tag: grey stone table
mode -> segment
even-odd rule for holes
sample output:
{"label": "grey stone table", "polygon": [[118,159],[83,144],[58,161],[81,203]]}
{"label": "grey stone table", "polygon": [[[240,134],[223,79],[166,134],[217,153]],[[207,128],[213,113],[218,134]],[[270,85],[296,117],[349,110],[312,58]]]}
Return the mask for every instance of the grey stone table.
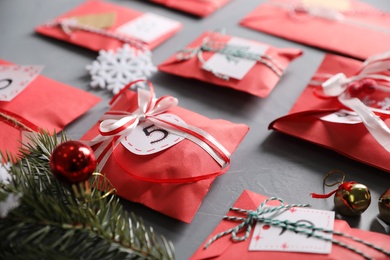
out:
{"label": "grey stone table", "polygon": [[[196,250],[218,223],[243,190],[248,189],[269,196],[279,196],[290,202],[297,203],[311,203],[315,209],[333,210],[333,200],[312,200],[309,196],[310,191],[322,191],[322,182],[324,174],[333,169],[339,169],[348,174],[348,178],[365,184],[371,189],[372,203],[368,210],[360,217],[347,220],[351,226],[363,229],[386,233],[385,229],[376,219],[378,214],[377,201],[381,193],[390,187],[390,174],[348,159],[334,152],[285,135],[267,130],[268,123],[287,113],[303,90],[324,56],[324,51],[261,33],[239,26],[239,21],[263,1],[259,0],[233,0],[227,5],[209,17],[201,19],[145,1],[125,0],[109,0],[111,2],[143,11],[149,11],[183,22],[183,30],[152,51],[154,64],[159,64],[206,30],[225,27],[230,35],[257,40],[279,47],[295,47],[304,50],[304,55],[292,63],[273,92],[266,98],[262,99],[232,90],[160,73],[155,74],[151,79],[155,86],[158,96],[171,95],[179,98],[181,106],[211,118],[222,118],[238,123],[245,123],[251,128],[248,134],[231,158],[232,162],[230,170],[215,181],[191,224],[182,223],[140,205],[124,201],[125,207],[140,216],[158,232],[174,243],[177,259],[186,259]],[[95,52],[35,34],[33,28],[79,5],[82,0],[58,0],[54,1],[36,0],[1,0],[0,5],[0,58],[20,64],[43,64],[45,68],[42,74],[53,79],[90,92],[102,97],[103,101],[66,128],[67,132],[72,138],[79,138],[92,126],[107,109],[107,101],[112,97],[107,91],[90,89],[89,84],[90,78],[84,67],[98,56]],[[383,10],[390,11],[390,2],[381,0],[365,0]]]}

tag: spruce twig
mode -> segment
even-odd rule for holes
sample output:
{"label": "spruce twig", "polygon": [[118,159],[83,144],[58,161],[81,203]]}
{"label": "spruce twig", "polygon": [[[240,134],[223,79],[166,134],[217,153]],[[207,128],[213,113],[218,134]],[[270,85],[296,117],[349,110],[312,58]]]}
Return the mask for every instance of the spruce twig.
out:
{"label": "spruce twig", "polygon": [[[0,183],[0,201],[4,199],[6,194],[22,194],[19,206],[9,212],[7,216],[0,219],[0,259],[122,259],[174,259],[173,245],[164,238],[156,235],[152,228],[147,228],[134,214],[130,214],[124,210],[118,197],[107,193],[108,182],[100,176],[93,176],[90,180],[92,191],[88,198],[76,198],[72,193],[70,187],[58,181],[50,171],[49,161],[51,153],[58,144],[66,140],[66,136],[62,135],[59,139],[47,133],[41,133],[31,138],[31,142],[20,150],[22,158],[11,166],[10,171],[13,180],[8,184]],[[9,155],[4,155],[7,161],[16,161]]]}

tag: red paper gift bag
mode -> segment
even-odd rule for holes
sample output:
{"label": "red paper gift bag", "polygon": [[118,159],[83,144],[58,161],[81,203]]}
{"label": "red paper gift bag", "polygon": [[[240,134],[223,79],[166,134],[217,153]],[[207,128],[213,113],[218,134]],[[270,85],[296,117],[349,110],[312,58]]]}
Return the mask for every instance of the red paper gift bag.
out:
{"label": "red paper gift bag", "polygon": [[[389,84],[379,78],[390,80],[389,74],[385,72],[376,76],[379,83],[377,91],[369,94],[363,91],[359,94],[362,101],[357,102],[367,104],[367,109],[363,104],[363,115],[368,116],[375,121],[371,128],[379,126],[380,135],[379,139],[384,138],[385,142],[380,144],[374,132],[368,127],[360,121],[345,123],[338,123],[337,120],[325,120],[324,117],[334,113],[341,119],[344,115],[336,113],[342,109],[347,110],[343,113],[350,114],[351,110],[343,104],[344,100],[337,97],[324,97],[317,93],[317,88],[313,79],[303,92],[287,115],[277,119],[270,124],[269,128],[319,145],[335,151],[345,156],[378,168],[386,171],[390,171],[389,151],[385,149],[389,134],[387,128],[390,124],[388,107],[386,103],[389,98]],[[356,77],[374,77],[371,75],[361,76],[361,71],[362,65],[367,64],[368,60],[364,63],[352,59],[334,55],[327,54],[324,59],[313,78],[314,79],[319,75],[333,75],[333,79],[335,79],[342,73],[351,78]],[[346,89],[343,95],[353,95],[354,91],[354,84],[360,82],[355,80],[355,83],[345,84]],[[374,67],[369,70],[374,69],[378,65],[385,64],[389,65],[388,57],[387,60],[381,60],[373,62]],[[379,116],[383,122],[377,123],[377,116]],[[368,107],[374,111],[376,116],[369,111]],[[385,53],[383,57],[389,56],[390,53]],[[357,99],[352,99],[354,105]],[[380,90],[380,84],[384,85]]]}
{"label": "red paper gift bag", "polygon": [[171,8],[183,11],[200,17],[205,17],[211,14],[223,6],[227,4],[230,0],[189,0],[185,1],[181,0],[150,0],[153,2],[161,4]]}
{"label": "red paper gift bag", "polygon": [[[254,228],[252,230],[247,240],[235,242],[231,240],[231,234],[223,236],[219,238],[209,245],[207,249],[203,248],[214,236],[237,226],[240,222],[226,220],[222,220],[219,224],[195,253],[191,256],[190,260],[211,259],[298,259],[319,259],[323,260],[338,259],[362,259],[364,258],[352,251],[337,245],[333,244],[332,250],[330,254],[313,254],[307,253],[285,252],[263,251],[249,251],[250,238],[252,237]],[[390,249],[390,237],[383,234],[361,230],[349,227],[348,223],[342,220],[335,219],[334,230],[363,240],[389,251]],[[232,207],[247,210],[256,210],[267,197],[245,189]],[[337,236],[337,239],[354,248],[361,251],[374,259],[388,259],[388,256],[378,251],[345,237]],[[228,213],[229,216],[245,217],[245,214],[238,214]]]}
{"label": "red paper gift bag", "polygon": [[[0,129],[1,133],[0,140],[0,151],[16,155],[21,145],[22,137],[22,131],[34,131],[45,130],[51,133],[55,131],[58,133],[68,124],[80,116],[98,103],[101,99],[82,90],[74,88],[64,84],[42,76],[37,76],[24,90],[11,101],[0,101]],[[0,65],[11,65],[7,61],[0,60]]]}
{"label": "red paper gift bag", "polygon": [[262,4],[240,21],[241,25],[290,40],[302,43],[308,45],[343,54],[361,59],[365,59],[374,54],[386,51],[390,45],[390,14],[382,12],[367,4],[352,0],[323,1],[311,0],[269,0]]}
{"label": "red paper gift bag", "polygon": [[[301,55],[302,51],[298,49],[280,49],[263,43],[237,38],[231,36],[213,32],[205,32],[193,42],[184,49],[178,52],[158,66],[158,70],[175,75],[199,80],[249,93],[259,97],[265,97],[269,94],[279,81],[290,62]],[[242,79],[229,76],[213,69],[204,69],[207,65],[208,61],[221,53],[234,64],[236,59],[241,59],[246,61],[253,61],[253,65],[243,77]],[[257,46],[256,48],[263,52],[262,54],[250,50],[247,44]],[[238,44],[233,42],[229,44],[232,40],[242,42]],[[233,68],[236,72],[238,69]],[[239,67],[243,65],[235,65]]]}
{"label": "red paper gift bag", "polygon": [[[233,152],[247,133],[248,129],[246,125],[236,124],[220,119],[212,120],[188,110],[177,106],[169,106],[169,108],[154,114],[145,111],[159,109],[176,98],[163,96],[155,102],[151,93],[140,89],[138,95],[131,91],[123,91],[118,96],[119,100],[115,102],[107,113],[102,122],[93,126],[82,139],[90,141],[97,157],[102,173],[106,175],[117,191],[118,196],[133,202],[137,202],[169,216],[188,223],[192,220],[215,178],[228,170],[228,165],[221,166],[217,161],[214,156],[218,157],[221,150],[227,149],[222,155],[224,163],[230,161],[225,155]],[[124,147],[124,142],[140,152],[143,148],[137,148],[133,141],[129,141],[127,134],[132,133],[137,125],[143,122],[147,125],[141,127],[141,138],[146,138],[148,143],[152,144],[150,150],[164,146],[165,133],[170,137],[172,129],[167,128],[170,132],[164,132],[169,123],[157,126],[161,115],[173,115],[185,121],[186,136],[183,140],[166,149],[149,154],[136,154]],[[216,154],[206,149],[214,146],[210,142],[218,143],[221,145]],[[113,143],[121,139],[121,143]]]}
{"label": "red paper gift bag", "polygon": [[[35,32],[51,37],[78,45],[95,51],[115,49],[122,46],[123,43],[128,43],[136,47],[152,49],[156,47],[175,34],[181,27],[181,23],[167,18],[150,13],[144,13],[125,7],[97,0],[83,2],[83,4],[68,12],[60,16],[53,21],[37,27]],[[74,18],[81,17],[86,18],[86,20],[95,18],[93,16],[101,16],[100,19],[106,19],[105,15],[113,15],[113,24],[107,27],[101,28],[95,25],[96,21],[90,22],[76,22]],[[86,16],[92,16],[91,18]]]}

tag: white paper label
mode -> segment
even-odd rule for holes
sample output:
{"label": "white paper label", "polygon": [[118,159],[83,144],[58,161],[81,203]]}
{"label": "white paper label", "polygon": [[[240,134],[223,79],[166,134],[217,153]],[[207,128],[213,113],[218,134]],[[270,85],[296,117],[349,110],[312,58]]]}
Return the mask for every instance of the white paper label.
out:
{"label": "white paper label", "polygon": [[354,112],[346,110],[340,110],[338,111],[322,117],[320,119],[324,121],[336,123],[349,124],[355,124],[362,123],[362,121],[360,117]]}
{"label": "white paper label", "polygon": [[[238,57],[229,58],[225,55],[220,53],[215,53],[211,58],[207,60],[203,67],[203,69],[223,74],[232,78],[240,80],[248,73],[257,62],[256,60],[252,60],[243,58],[236,58]],[[269,46],[251,41],[239,38],[234,37],[229,40],[227,44],[232,45],[249,47],[246,51],[260,55],[263,55],[267,50]]]}
{"label": "white paper label", "polygon": [[43,66],[23,65],[0,65],[0,101],[10,101],[23,91],[35,78],[39,75],[43,68]]}
{"label": "white paper label", "polygon": [[[313,238],[311,234],[302,234],[286,229],[280,227],[272,226],[258,222],[255,227],[250,243],[249,250],[252,251],[272,251],[295,252],[300,252],[324,254],[329,254],[331,251],[332,243],[317,238]],[[316,209],[294,207],[277,215],[272,219],[286,220],[300,224],[310,225],[320,228],[329,229],[333,229],[334,223],[334,212],[330,211],[314,210]],[[332,238],[332,234],[328,234],[323,232],[316,231],[312,234],[320,235],[327,238]]]}
{"label": "white paper label", "polygon": [[122,25],[116,29],[117,32],[133,37],[142,41],[146,43],[150,43],[162,37],[167,34],[180,28],[180,22],[161,16],[151,13],[146,13]]}
{"label": "white paper label", "polygon": [[[169,148],[174,145],[178,143],[184,139],[184,137],[175,134],[169,131],[158,127],[152,121],[146,120],[138,124],[136,128],[121,142],[123,146],[131,152],[135,154],[142,155],[146,155],[156,153]],[[162,114],[157,116],[157,118],[163,119],[163,120],[177,124],[181,126],[186,126],[186,123],[182,119],[175,115],[171,114]]]}

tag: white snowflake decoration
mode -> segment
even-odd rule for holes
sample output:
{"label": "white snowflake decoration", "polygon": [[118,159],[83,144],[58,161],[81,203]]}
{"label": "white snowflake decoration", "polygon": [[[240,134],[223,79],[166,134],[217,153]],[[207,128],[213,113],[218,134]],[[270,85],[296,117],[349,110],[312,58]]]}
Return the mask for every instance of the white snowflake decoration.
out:
{"label": "white snowflake decoration", "polygon": [[388,110],[390,107],[390,98],[386,97],[383,101],[379,102],[378,103],[379,106],[381,106],[381,109],[386,110]]}
{"label": "white snowflake decoration", "polygon": [[[133,81],[150,77],[152,73],[157,71],[157,69],[153,64],[151,58],[151,52],[148,50],[143,51],[134,48],[125,43],[122,48],[118,48],[116,52],[112,50],[107,51],[103,50],[99,51],[99,55],[96,60],[92,62],[92,64],[86,66],[86,68],[89,72],[92,80],[90,84],[93,88],[99,87],[103,89],[111,90],[115,95],[127,84]],[[135,88],[140,85],[136,84]]]}

